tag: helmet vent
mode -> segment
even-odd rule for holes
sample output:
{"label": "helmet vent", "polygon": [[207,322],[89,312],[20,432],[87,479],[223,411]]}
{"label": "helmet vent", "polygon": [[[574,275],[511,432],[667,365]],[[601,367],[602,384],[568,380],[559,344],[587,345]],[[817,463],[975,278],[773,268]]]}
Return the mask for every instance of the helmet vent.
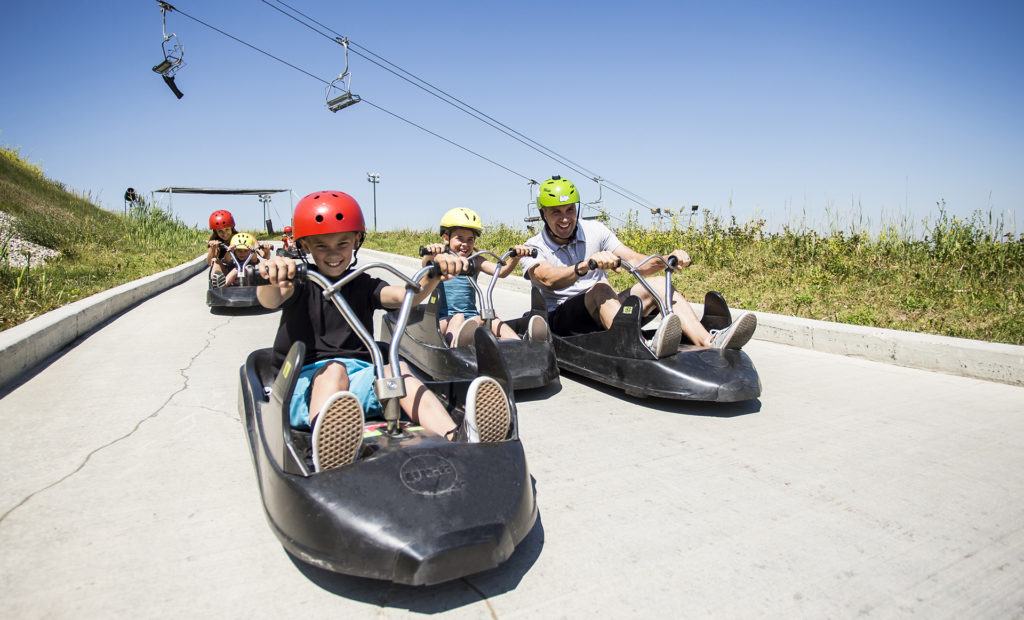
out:
{"label": "helmet vent", "polygon": [[318,223],[322,223],[324,220],[323,215],[319,214],[318,213],[315,217],[315,219]]}
{"label": "helmet vent", "polygon": [[336,220],[342,220],[344,217],[345,216],[341,213],[339,212],[335,214]]}

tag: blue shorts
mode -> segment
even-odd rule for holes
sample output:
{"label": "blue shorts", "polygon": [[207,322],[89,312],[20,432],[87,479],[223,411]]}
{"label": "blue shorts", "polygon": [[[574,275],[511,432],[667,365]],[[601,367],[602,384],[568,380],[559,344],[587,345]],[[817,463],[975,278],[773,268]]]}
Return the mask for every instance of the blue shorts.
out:
{"label": "blue shorts", "polygon": [[383,408],[373,389],[373,383],[376,378],[372,364],[363,360],[348,358],[333,358],[302,366],[289,406],[290,422],[291,427],[300,430],[310,430],[309,420],[310,416],[309,407],[313,378],[318,371],[329,363],[340,363],[344,365],[349,379],[349,391],[353,393],[362,406],[366,418],[383,416]]}

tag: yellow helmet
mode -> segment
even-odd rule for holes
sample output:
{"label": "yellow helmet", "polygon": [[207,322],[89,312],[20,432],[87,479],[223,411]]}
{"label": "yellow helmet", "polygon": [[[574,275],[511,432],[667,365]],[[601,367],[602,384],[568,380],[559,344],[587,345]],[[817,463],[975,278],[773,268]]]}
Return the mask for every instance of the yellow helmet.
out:
{"label": "yellow helmet", "polygon": [[466,228],[476,231],[479,236],[483,231],[482,221],[478,214],[470,209],[461,207],[457,207],[450,210],[445,213],[440,222],[440,234],[444,234],[448,230],[452,228]]}
{"label": "yellow helmet", "polygon": [[258,242],[252,234],[242,232],[244,233],[238,233],[232,236],[229,245],[233,246],[237,249],[246,248],[244,249],[255,250]]}

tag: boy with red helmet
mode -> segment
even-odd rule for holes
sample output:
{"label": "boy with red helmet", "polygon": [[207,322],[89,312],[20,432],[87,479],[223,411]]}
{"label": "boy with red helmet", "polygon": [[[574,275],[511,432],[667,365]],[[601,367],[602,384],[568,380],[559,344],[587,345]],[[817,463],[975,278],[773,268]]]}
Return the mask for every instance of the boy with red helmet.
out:
{"label": "boy with red helmet", "polygon": [[[271,283],[257,288],[257,298],[265,308],[282,308],[281,320],[274,346],[274,369],[280,368],[292,343],[298,340],[306,344],[306,361],[289,404],[291,426],[298,429],[312,429],[314,463],[319,471],[352,463],[359,454],[365,413],[381,415],[382,408],[373,391],[374,368],[366,359],[368,354],[361,340],[317,287],[295,279],[296,260],[276,255],[260,267],[263,274]],[[329,278],[338,279],[356,263],[356,254],[365,236],[365,223],[357,201],[341,191],[320,191],[308,195],[297,203],[292,224],[296,246],[310,256],[318,271]],[[435,433],[454,439],[459,435],[471,441],[502,441],[510,424],[510,410],[494,403],[505,400],[485,397],[501,387],[490,377],[479,377],[476,391],[471,385],[470,393],[483,396],[467,403],[464,427],[457,427],[438,398],[419,381],[408,374],[402,364],[407,396],[400,400],[401,408],[414,422]],[[366,328],[372,333],[374,310],[399,308],[406,290],[363,273],[339,291]],[[466,270],[467,259],[451,255],[440,255],[433,258],[445,276],[452,276]],[[419,303],[432,293],[440,279],[424,277],[412,303]],[[505,429],[505,433],[475,431],[492,426]]]}

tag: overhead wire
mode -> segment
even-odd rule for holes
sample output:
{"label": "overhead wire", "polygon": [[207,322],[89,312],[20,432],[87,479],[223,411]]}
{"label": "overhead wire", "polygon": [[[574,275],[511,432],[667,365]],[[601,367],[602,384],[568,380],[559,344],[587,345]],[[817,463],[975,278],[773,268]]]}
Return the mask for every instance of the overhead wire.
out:
{"label": "overhead wire", "polygon": [[[330,86],[330,82],[296,65],[233,35],[182,10],[176,6],[175,11],[183,16],[241,44],[324,84]],[[404,117],[362,97],[361,101],[387,114],[469,153],[509,172],[527,181],[533,181],[533,179],[471,149],[428,129]]]}
{"label": "overhead wire", "polygon": [[[640,206],[653,209],[657,204],[606,178],[509,126],[433,84],[377,54],[282,0],[259,0],[265,4],[323,37],[334,42],[339,40],[313,26],[310,22],[339,37],[347,39],[350,51],[355,54],[474,118],[546,157],[606,187],[614,193]],[[281,8],[278,4],[286,7],[288,11]]]}

